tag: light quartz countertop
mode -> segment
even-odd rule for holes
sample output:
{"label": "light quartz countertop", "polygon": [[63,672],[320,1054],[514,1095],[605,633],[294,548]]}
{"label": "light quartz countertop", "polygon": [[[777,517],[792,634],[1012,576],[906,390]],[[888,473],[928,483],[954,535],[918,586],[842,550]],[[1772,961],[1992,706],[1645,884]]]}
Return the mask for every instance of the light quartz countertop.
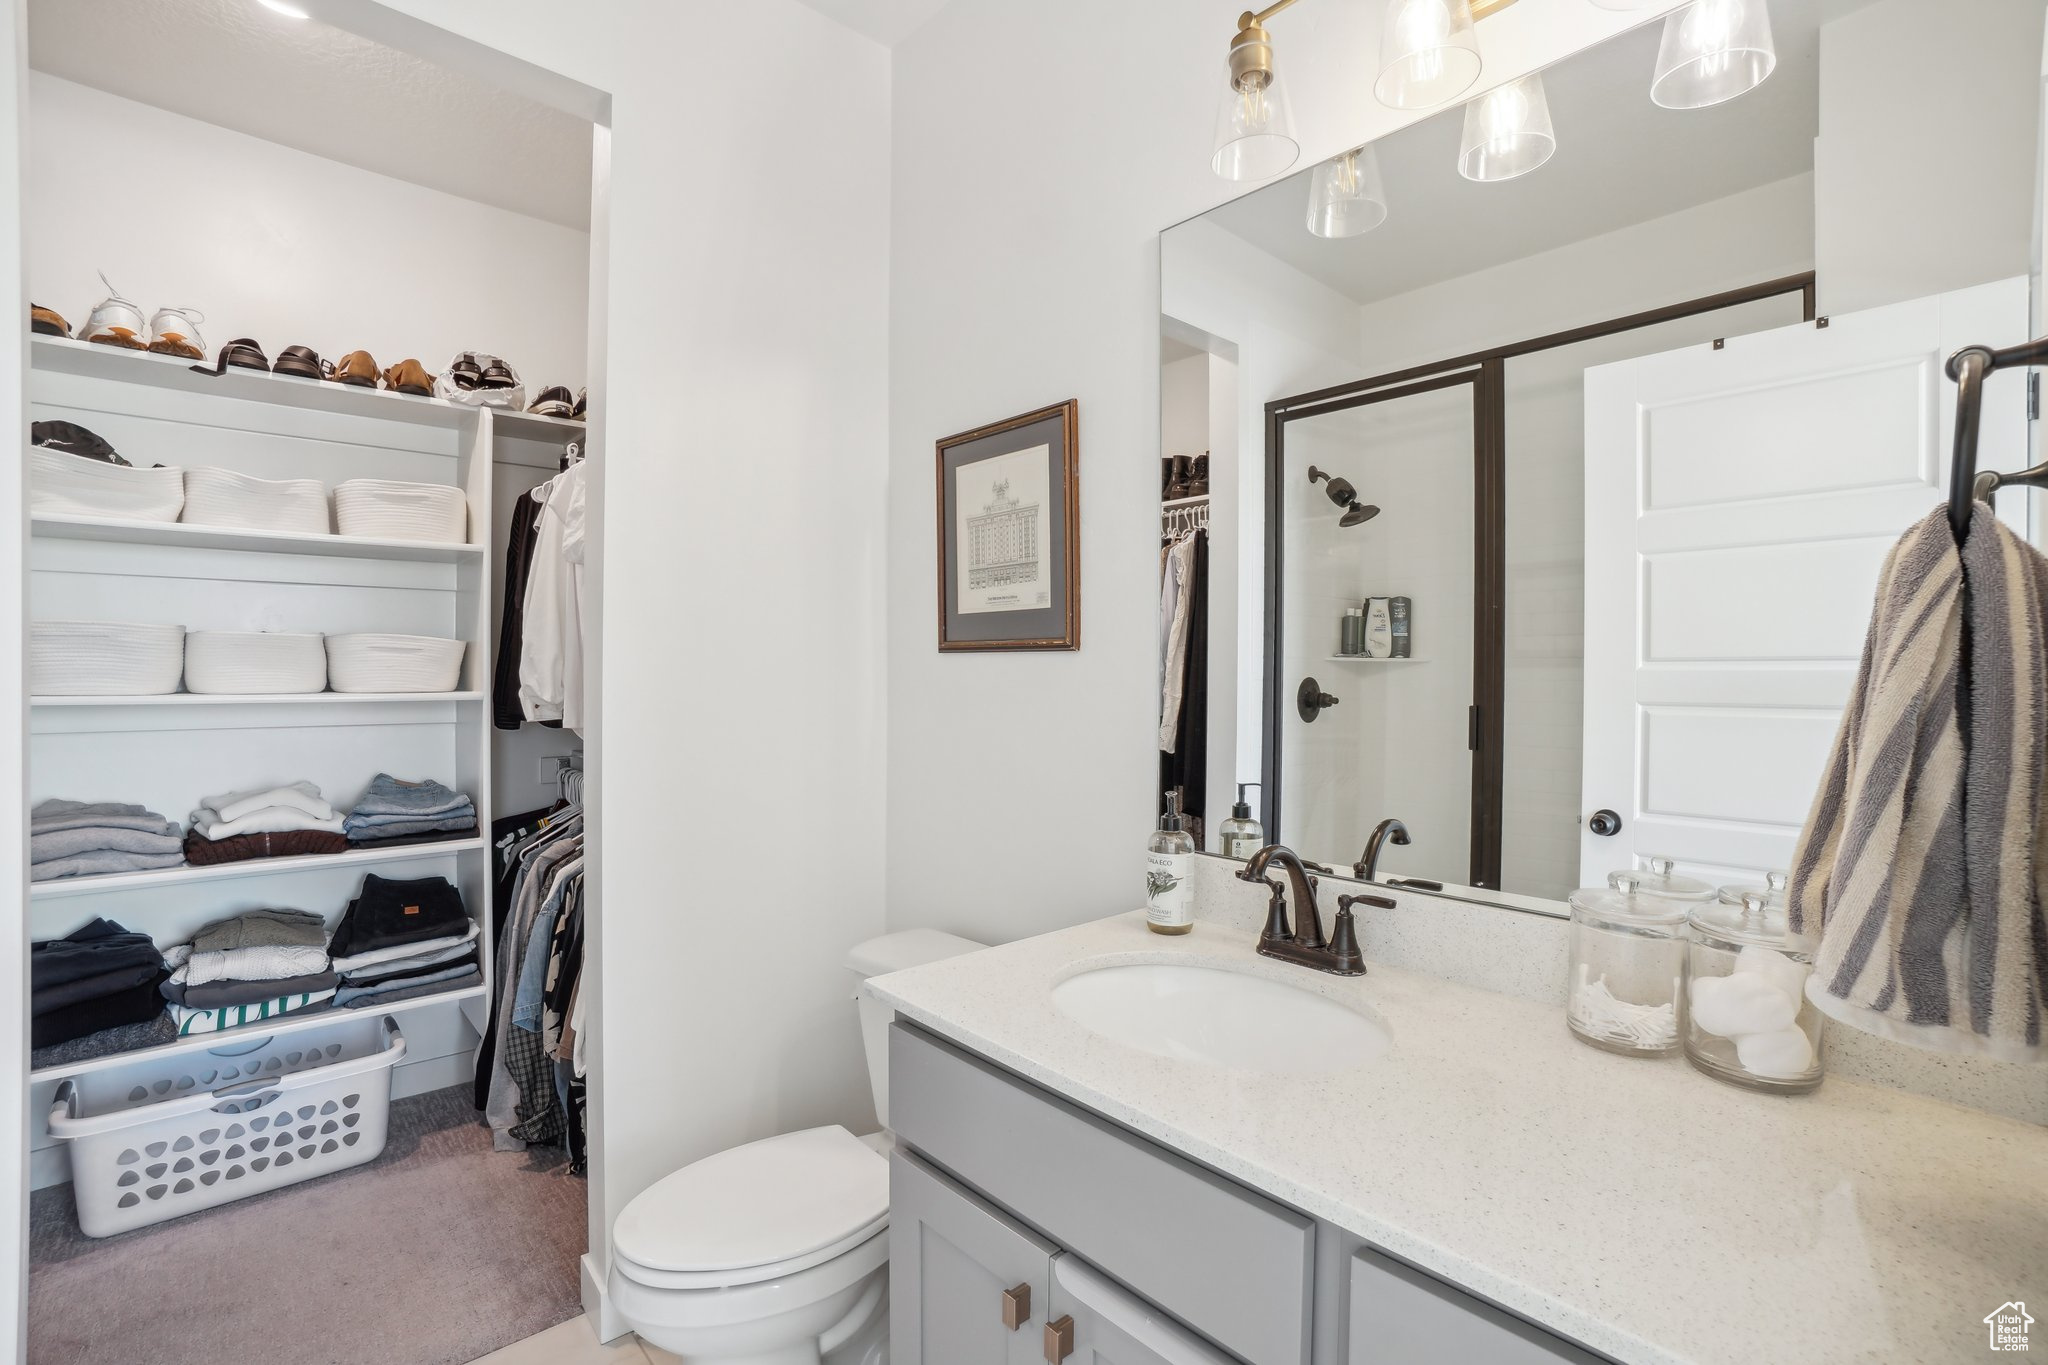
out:
{"label": "light quartz countertop", "polygon": [[[1759,1095],[1702,1076],[1681,1058],[1645,1060],[1610,1055],[1575,1041],[1558,1008],[1374,964],[1364,978],[1338,978],[1256,956],[1250,933],[1203,921],[1183,939],[1154,935],[1131,913],[874,979],[869,988],[906,1017],[1106,1117],[1572,1339],[1634,1365],[1898,1365],[1983,1359],[1987,1342],[1982,1318],[2011,1299],[2048,1306],[2048,1129],[1838,1077],[1803,1098]],[[1329,996],[1381,1020],[1394,1040],[1385,1054],[1358,1066],[1317,1074],[1261,1075],[1156,1057],[1101,1038],[1056,1011],[1050,988],[1081,970],[1145,961],[1230,967]]]}

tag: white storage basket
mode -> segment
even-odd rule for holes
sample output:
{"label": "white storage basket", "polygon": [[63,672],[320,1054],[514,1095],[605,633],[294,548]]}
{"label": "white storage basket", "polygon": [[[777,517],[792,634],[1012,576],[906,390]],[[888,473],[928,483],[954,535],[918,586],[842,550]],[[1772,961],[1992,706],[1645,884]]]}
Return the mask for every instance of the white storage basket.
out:
{"label": "white storage basket", "polygon": [[41,514],[163,522],[176,522],[184,503],[184,471],[177,467],[146,468],[119,466],[42,448],[30,448],[30,505],[32,514]]}
{"label": "white storage basket", "polygon": [[390,634],[360,633],[328,636],[326,642],[329,684],[336,693],[403,693],[448,692],[457,690],[466,643],[437,637]]}
{"label": "white storage basket", "polygon": [[263,480],[223,468],[195,467],[185,471],[185,503],[179,520],[189,524],[319,535],[331,533],[325,487],[317,479]]}
{"label": "white storage basket", "polygon": [[184,661],[184,628],[179,626],[73,621],[39,621],[32,623],[30,646],[30,693],[40,696],[160,695],[177,692]]}
{"label": "white storage basket", "polygon": [[192,631],[185,638],[185,686],[194,694],[293,694],[322,692],[327,687],[327,660],[323,636],[317,633],[289,633]]}
{"label": "white storage basket", "polygon": [[339,484],[334,491],[335,517],[340,534],[347,536],[454,543],[467,543],[467,499],[462,489],[448,485],[424,484],[372,479],[356,479]]}
{"label": "white storage basket", "polygon": [[206,1051],[151,1057],[66,1079],[58,1086],[48,1126],[52,1136],[68,1144],[80,1227],[88,1236],[105,1237],[368,1162],[381,1154],[387,1135],[392,1069],[405,1054],[404,1038],[393,1018],[372,1014],[288,1035],[231,1043]]}

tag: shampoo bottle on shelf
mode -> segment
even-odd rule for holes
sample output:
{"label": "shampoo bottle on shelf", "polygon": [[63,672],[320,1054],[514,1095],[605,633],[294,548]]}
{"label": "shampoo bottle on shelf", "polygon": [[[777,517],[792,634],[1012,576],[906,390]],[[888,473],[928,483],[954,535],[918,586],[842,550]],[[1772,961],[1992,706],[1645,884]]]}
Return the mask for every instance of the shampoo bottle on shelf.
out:
{"label": "shampoo bottle on shelf", "polygon": [[1393,657],[1393,634],[1389,602],[1388,598],[1376,597],[1366,601],[1364,616],[1364,636],[1365,652],[1368,657],[1383,659]]}
{"label": "shampoo bottle on shelf", "polygon": [[1252,817],[1249,805],[1245,798],[1246,787],[1254,784],[1238,783],[1237,788],[1237,800],[1232,809],[1231,817],[1219,825],[1219,851],[1223,856],[1248,861],[1265,843],[1262,825]]}
{"label": "shampoo bottle on shelf", "polygon": [[1149,839],[1147,861],[1147,924],[1152,931],[1165,934],[1185,934],[1191,930],[1193,922],[1189,879],[1194,848],[1192,839],[1183,829],[1178,793],[1167,793],[1166,812],[1162,817],[1159,828]]}

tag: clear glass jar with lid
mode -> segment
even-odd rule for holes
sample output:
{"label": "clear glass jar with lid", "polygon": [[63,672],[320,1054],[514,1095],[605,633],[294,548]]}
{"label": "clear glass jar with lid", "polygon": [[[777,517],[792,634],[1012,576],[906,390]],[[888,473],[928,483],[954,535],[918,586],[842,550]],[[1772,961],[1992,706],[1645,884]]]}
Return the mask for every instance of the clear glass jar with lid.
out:
{"label": "clear glass jar with lid", "polygon": [[1764,886],[1726,886],[1715,901],[1696,907],[1689,916],[1688,997],[1685,1054],[1696,1068],[1714,1077],[1755,1090],[1788,1094],[1809,1092],[1820,1084],[1824,1073],[1825,1016],[1806,998],[1804,986],[1811,971],[1813,943],[1787,929],[1784,874],[1773,872]]}
{"label": "clear glass jar with lid", "polygon": [[1583,888],[1572,893],[1567,1021],[1574,1034],[1594,1047],[1629,1056],[1668,1056],[1680,1051],[1688,902],[1644,891],[1645,876],[1634,872],[1614,872],[1604,888]]}

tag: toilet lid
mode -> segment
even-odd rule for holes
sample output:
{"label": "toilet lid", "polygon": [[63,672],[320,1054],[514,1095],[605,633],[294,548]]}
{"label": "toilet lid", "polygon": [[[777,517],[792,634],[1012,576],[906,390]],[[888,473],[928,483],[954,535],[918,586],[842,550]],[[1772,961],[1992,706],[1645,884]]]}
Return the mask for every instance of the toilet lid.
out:
{"label": "toilet lid", "polygon": [[887,1160],[842,1127],[830,1126],[776,1136],[719,1152],[671,1174],[630,1200],[613,1228],[615,1250],[639,1266],[663,1272],[718,1272],[778,1265],[838,1246],[855,1244],[887,1225],[889,1180]]}

